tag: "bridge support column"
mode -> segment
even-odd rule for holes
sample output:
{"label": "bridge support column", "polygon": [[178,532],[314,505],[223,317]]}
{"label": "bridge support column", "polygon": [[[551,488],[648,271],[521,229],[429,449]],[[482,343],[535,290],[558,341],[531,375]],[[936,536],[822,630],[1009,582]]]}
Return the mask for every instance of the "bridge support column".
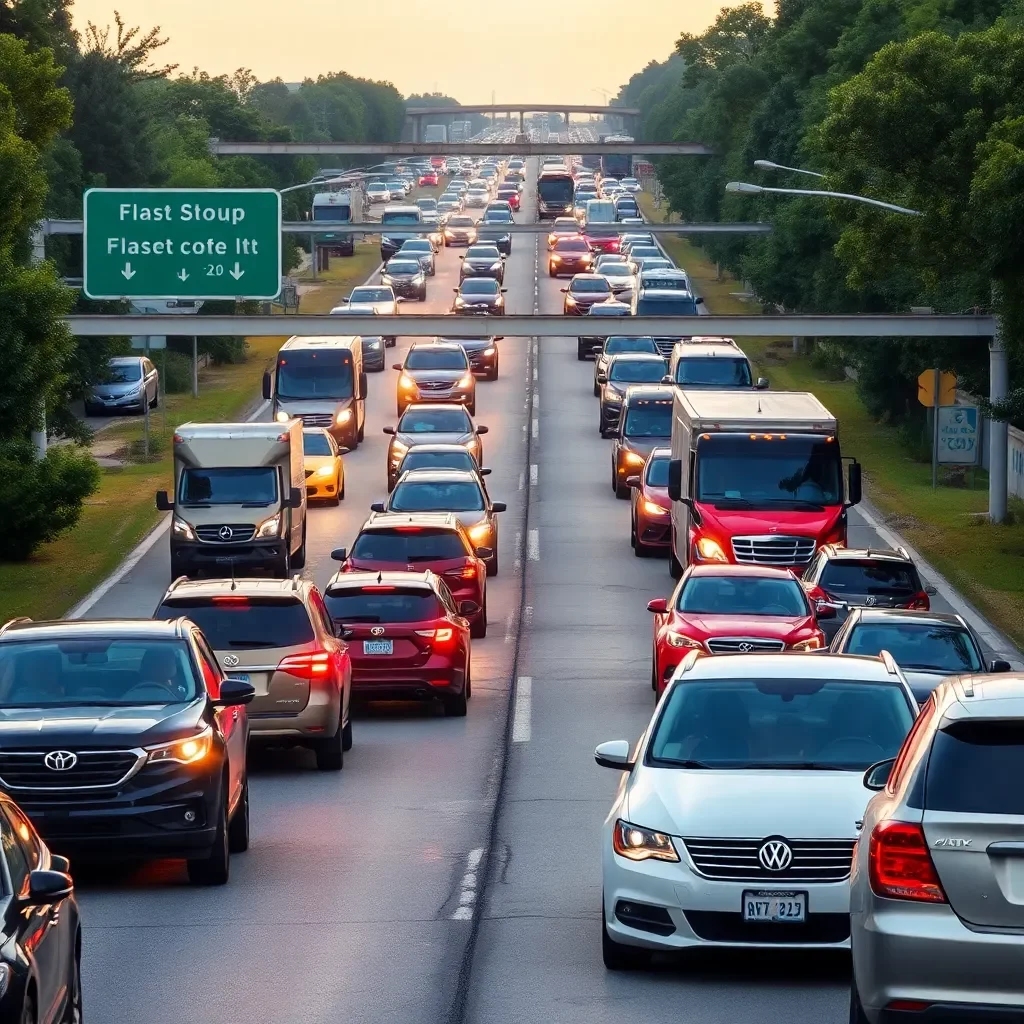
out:
{"label": "bridge support column", "polygon": [[524,125],[525,111],[520,110],[519,115],[519,129],[520,133],[523,133],[525,129]]}

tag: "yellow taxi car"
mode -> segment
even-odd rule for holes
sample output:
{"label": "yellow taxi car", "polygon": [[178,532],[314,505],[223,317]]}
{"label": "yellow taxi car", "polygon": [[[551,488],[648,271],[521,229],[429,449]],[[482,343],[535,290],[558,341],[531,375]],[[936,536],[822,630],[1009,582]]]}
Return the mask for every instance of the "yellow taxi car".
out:
{"label": "yellow taxi car", "polygon": [[325,428],[304,428],[303,433],[303,445],[307,496],[307,500],[326,500],[336,506],[345,496],[345,486],[343,457],[350,450],[340,446]]}

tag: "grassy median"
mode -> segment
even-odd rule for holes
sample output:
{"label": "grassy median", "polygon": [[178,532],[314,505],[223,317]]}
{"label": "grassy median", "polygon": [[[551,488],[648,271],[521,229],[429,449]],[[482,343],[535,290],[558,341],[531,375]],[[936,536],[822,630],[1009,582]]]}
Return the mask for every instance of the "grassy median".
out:
{"label": "grassy median", "polygon": [[[873,421],[858,398],[853,380],[836,379],[806,356],[793,353],[790,339],[746,338],[739,341],[760,374],[769,377],[773,389],[812,391],[840,421],[844,454],[856,456],[863,465],[865,493],[881,514],[885,524],[902,535],[1020,648],[1024,648],[1024,507],[1011,500],[1015,523],[996,527],[986,520],[988,479],[985,471],[965,475],[961,486],[931,487],[931,463],[916,460],[895,427]],[[679,265],[686,269],[712,314],[758,314],[761,308],[740,298],[741,285],[727,274],[718,275],[713,261],[683,236],[661,236],[662,243]],[[663,221],[664,210],[656,210],[646,194],[640,203],[650,220]]]}
{"label": "grassy median", "polygon": [[[172,487],[171,440],[175,427],[186,421],[230,421],[244,416],[259,399],[262,375],[287,337],[287,315],[282,316],[282,336],[248,339],[248,357],[244,363],[207,368],[200,373],[200,396],[194,400],[190,393],[165,396],[159,408],[151,413],[151,461],[142,460],[143,418],[110,427],[98,437],[93,449],[114,453],[125,464],[103,468],[100,489],[86,502],[79,525],[55,542],[44,546],[27,562],[0,564],[0,623],[20,614],[37,619],[59,618],[109,575],[133,548],[157,523],[161,515],[154,507],[155,490]],[[332,260],[329,273],[321,276],[320,289],[302,296],[301,312],[327,312],[354,286],[362,283],[380,261],[377,244],[361,243],[354,257]],[[139,614],[146,615],[152,609],[140,609]],[[159,367],[160,357],[157,352],[153,358]]]}

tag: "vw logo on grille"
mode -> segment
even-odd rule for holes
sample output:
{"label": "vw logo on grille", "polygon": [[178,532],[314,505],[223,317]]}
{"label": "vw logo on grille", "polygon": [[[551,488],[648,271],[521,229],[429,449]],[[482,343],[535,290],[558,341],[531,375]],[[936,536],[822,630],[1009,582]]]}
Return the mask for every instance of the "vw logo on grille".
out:
{"label": "vw logo on grille", "polygon": [[742,652],[748,653],[754,650],[754,645],[748,642],[743,642],[738,645],[738,650]]}
{"label": "vw logo on grille", "polygon": [[229,541],[233,536],[233,529],[229,526],[225,525],[219,528],[218,535],[222,541]]}
{"label": "vw logo on grille", "polygon": [[47,753],[44,757],[44,764],[53,771],[66,771],[71,769],[77,764],[78,758],[76,754],[69,751],[58,750]]}
{"label": "vw logo on grille", "polygon": [[763,867],[768,871],[779,872],[789,868],[793,859],[793,853],[791,848],[785,841],[772,839],[764,842],[758,851],[758,858]]}
{"label": "vw logo on grille", "polygon": [[228,667],[235,667],[238,665],[240,660],[238,656],[233,654],[228,654],[223,659],[224,665]]}
{"label": "vw logo on grille", "polygon": [[373,626],[370,631],[372,636],[382,636],[385,631],[384,627],[380,626]]}

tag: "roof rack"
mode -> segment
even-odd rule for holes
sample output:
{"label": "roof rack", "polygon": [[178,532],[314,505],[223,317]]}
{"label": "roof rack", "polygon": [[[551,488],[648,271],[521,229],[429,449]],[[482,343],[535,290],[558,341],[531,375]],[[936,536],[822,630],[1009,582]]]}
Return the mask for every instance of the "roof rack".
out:
{"label": "roof rack", "polygon": [[171,582],[168,587],[168,592],[172,591],[175,588],[179,585],[183,583],[188,582],[189,578],[185,575],[180,575]]}
{"label": "roof rack", "polygon": [[20,616],[11,619],[1,625],[0,626],[0,634],[2,634],[10,628],[15,626],[34,622],[29,616]]}

